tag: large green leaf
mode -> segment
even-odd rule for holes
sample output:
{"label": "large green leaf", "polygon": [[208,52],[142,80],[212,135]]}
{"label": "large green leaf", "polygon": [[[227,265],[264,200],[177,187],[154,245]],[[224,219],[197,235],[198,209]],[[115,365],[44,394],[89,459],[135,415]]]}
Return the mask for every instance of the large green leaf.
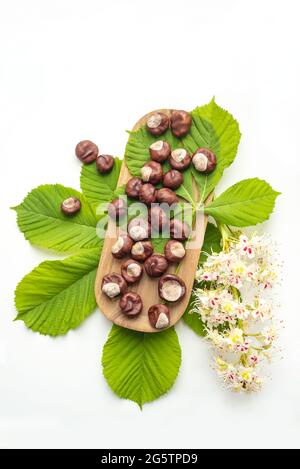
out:
{"label": "large green leaf", "polygon": [[15,294],[15,303],[18,311],[17,320],[23,320],[27,327],[42,334],[54,336],[66,334],[69,330],[77,327],[94,309],[96,305],[94,290],[94,284],[99,260],[100,248],[85,250],[81,253],[60,261],[47,261],[43,262],[24,278],[17,286]]}
{"label": "large green leaf", "polygon": [[222,223],[234,226],[251,226],[264,221],[268,219],[274,208],[276,198],[280,193],[273,190],[271,186],[266,181],[255,178],[242,180],[229,188],[219,196],[209,205],[205,209],[205,213],[211,215],[218,221]]}
{"label": "large green leaf", "polygon": [[[83,195],[74,189],[55,184],[56,185],[42,185],[31,191],[20,205],[14,208],[17,213],[17,219],[18,225],[27,240],[38,246],[62,252],[74,252],[81,248],[91,248],[100,246],[100,240],[97,236],[96,229],[97,220],[93,210],[88,201]],[[61,210],[61,202],[71,196],[75,196],[81,200],[81,211],[72,216],[64,215]]]}
{"label": "large green leaf", "polygon": [[114,166],[111,172],[107,174],[100,174],[97,169],[95,162],[88,165],[82,165],[80,181],[82,192],[95,209],[101,204],[109,202],[119,195],[116,190],[122,162],[117,156],[114,160]]}
{"label": "large green leaf", "polygon": [[102,359],[103,373],[110,387],[119,397],[132,400],[142,407],[144,403],[152,401],[166,393],[173,385],[177,377],[181,362],[181,351],[177,335],[174,327],[158,333],[142,333],[122,328],[114,325],[110,333],[108,340],[104,346]]}
{"label": "large green leaf", "polygon": [[217,165],[215,170],[208,175],[201,174],[193,168],[193,174],[199,187],[202,201],[204,201],[208,195],[215,187],[221,178],[225,168],[229,166],[234,161],[241,136],[238,123],[231,114],[226,111],[216,104],[214,99],[208,104],[197,108],[191,113],[193,121],[191,129],[188,135],[182,139],[184,147],[191,153],[195,152],[200,147],[208,148],[216,154],[217,158]]}

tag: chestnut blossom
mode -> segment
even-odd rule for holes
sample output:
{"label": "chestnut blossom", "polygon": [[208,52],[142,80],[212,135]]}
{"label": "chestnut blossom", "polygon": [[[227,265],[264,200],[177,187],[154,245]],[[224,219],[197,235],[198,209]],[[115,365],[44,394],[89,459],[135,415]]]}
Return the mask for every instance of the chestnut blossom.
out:
{"label": "chestnut blossom", "polygon": [[197,313],[204,324],[206,329],[206,338],[216,352],[216,370],[226,386],[235,391],[253,392],[261,389],[263,381],[259,374],[259,369],[264,361],[269,358],[269,351],[272,347],[277,334],[274,324],[272,303],[267,296],[267,290],[275,285],[277,278],[277,267],[274,261],[274,249],[269,239],[265,236],[253,235],[249,237],[244,234],[240,234],[225,240],[225,249],[219,253],[208,254],[206,260],[196,273],[196,286],[194,290],[195,301],[193,311]]}

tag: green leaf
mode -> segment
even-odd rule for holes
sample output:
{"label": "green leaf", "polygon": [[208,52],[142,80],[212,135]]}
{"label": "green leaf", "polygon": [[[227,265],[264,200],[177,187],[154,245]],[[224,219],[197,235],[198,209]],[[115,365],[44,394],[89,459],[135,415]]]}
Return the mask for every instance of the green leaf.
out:
{"label": "green leaf", "polygon": [[208,223],[207,226],[206,230],[203,244],[199,261],[199,264],[201,264],[206,260],[207,254],[211,254],[213,252],[217,253],[221,251],[221,234],[217,227],[211,223]]}
{"label": "green leaf", "polygon": [[[96,227],[97,221],[93,209],[83,195],[74,189],[55,184],[56,185],[42,185],[31,191],[20,205],[14,208],[17,213],[17,222],[26,239],[37,246],[62,252],[71,252],[83,248],[91,248],[99,246],[101,242],[96,233]],[[81,210],[73,216],[68,216],[62,213],[61,208],[61,203],[70,196],[74,196],[81,200]]]}
{"label": "green leaf", "polygon": [[229,188],[205,208],[205,213],[211,215],[218,221],[224,224],[242,227],[255,225],[268,219],[274,208],[276,198],[280,193],[273,190],[271,186],[266,181],[255,178],[242,180]]}
{"label": "green leaf", "polygon": [[142,333],[122,328],[114,325],[110,333],[108,340],[104,346],[102,359],[103,373],[111,389],[120,397],[125,399],[129,399],[135,402],[142,408],[143,404],[155,400],[170,390],[176,380],[179,370],[181,362],[181,351],[177,335],[175,329],[171,328],[158,333]]}
{"label": "green leaf", "polygon": [[200,315],[197,313],[192,311],[193,307],[193,302],[195,301],[195,297],[193,293],[192,294],[189,303],[185,312],[182,317],[183,320],[185,324],[191,328],[198,336],[204,337],[206,334],[205,330],[205,326],[201,319]]}
{"label": "green leaf", "polygon": [[162,138],[169,143],[172,149],[180,148],[181,144],[181,141],[173,135],[170,129],[161,137],[153,136],[147,131],[146,126],[142,126],[139,130],[131,132],[126,146],[125,153],[125,158],[126,164],[132,176],[140,176],[140,172],[141,168],[146,162],[150,160],[149,151],[149,146],[154,142],[158,140],[158,138]]}
{"label": "green leaf", "polygon": [[122,161],[116,157],[112,171],[107,174],[100,174],[97,169],[95,162],[88,165],[82,165],[80,180],[80,183],[82,191],[85,196],[96,210],[99,204],[109,202],[118,196],[116,192]]}
{"label": "green leaf", "polygon": [[100,248],[87,250],[81,253],[60,261],[47,261],[43,262],[24,278],[17,286],[15,294],[15,304],[18,311],[17,320],[23,320],[27,327],[42,334],[52,336],[63,335],[80,325],[83,321],[96,307],[96,302],[94,292],[94,287],[100,252]]}
{"label": "green leaf", "polygon": [[217,160],[217,165],[215,170],[208,175],[201,174],[193,168],[192,171],[200,190],[202,202],[211,193],[221,178],[225,168],[229,166],[234,161],[241,136],[238,123],[232,115],[217,105],[213,99],[209,104],[197,108],[191,113],[193,121],[190,133],[182,139],[184,147],[191,153],[195,152],[200,147],[208,148],[216,154]]}

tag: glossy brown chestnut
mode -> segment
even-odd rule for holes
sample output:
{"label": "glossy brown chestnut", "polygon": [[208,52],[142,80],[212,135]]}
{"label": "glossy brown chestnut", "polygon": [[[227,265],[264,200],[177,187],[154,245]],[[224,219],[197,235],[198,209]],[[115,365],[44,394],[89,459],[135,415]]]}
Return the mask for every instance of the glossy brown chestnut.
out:
{"label": "glossy brown chestnut", "polygon": [[81,162],[85,164],[89,164],[96,160],[97,157],[99,153],[99,150],[96,144],[89,140],[83,140],[77,144],[75,149],[75,153],[77,157]]}
{"label": "glossy brown chestnut", "polygon": [[155,161],[151,161],[147,163],[141,168],[141,175],[143,182],[145,182],[153,184],[157,184],[161,182],[163,178],[163,170],[161,164]]}
{"label": "glossy brown chestnut", "polygon": [[160,203],[164,203],[170,205],[177,203],[178,203],[179,200],[175,192],[168,188],[161,188],[163,189],[159,189],[156,194],[156,200]]}
{"label": "glossy brown chestnut", "polygon": [[159,280],[158,287],[158,291],[160,298],[168,302],[175,302],[181,300],[185,296],[186,292],[186,288],[185,284],[181,278],[176,275],[170,274],[166,274]]}
{"label": "glossy brown chestnut", "polygon": [[174,240],[169,240],[165,246],[164,251],[166,259],[170,262],[173,263],[179,262],[185,257],[186,253],[185,249],[183,245],[180,241]]}
{"label": "glossy brown chestnut", "polygon": [[114,200],[108,205],[108,213],[111,218],[117,221],[123,218],[125,215],[127,211],[127,206],[126,202],[123,198],[119,198]]}
{"label": "glossy brown chestnut", "polygon": [[134,178],[129,179],[126,185],[125,190],[127,196],[133,199],[138,199],[140,190],[143,184],[143,182],[140,178],[136,177],[132,177]]}
{"label": "glossy brown chestnut", "polygon": [[155,162],[161,163],[167,160],[171,153],[171,148],[168,142],[161,140],[159,140],[150,145],[149,150],[150,155],[152,160],[157,161]]}
{"label": "glossy brown chestnut", "polygon": [[139,196],[140,202],[141,202],[147,205],[150,205],[156,201],[156,192],[157,192],[155,188],[152,184],[148,183],[142,185],[139,192]]}
{"label": "glossy brown chestnut", "polygon": [[110,172],[112,169],[114,165],[114,158],[110,155],[99,155],[96,160],[96,167],[99,173],[105,174]]}
{"label": "glossy brown chestnut", "polygon": [[168,262],[164,256],[160,254],[154,254],[148,258],[145,262],[144,266],[145,266],[146,273],[151,277],[159,277],[165,273],[168,267]]}
{"label": "glossy brown chestnut", "polygon": [[151,225],[151,230],[152,228],[157,231],[161,231],[165,229],[169,226],[169,218],[165,210],[158,205],[157,206],[156,204],[151,206],[149,210],[149,221]]}
{"label": "glossy brown chestnut", "polygon": [[186,135],[187,135],[190,130],[192,122],[192,119],[190,114],[185,111],[181,110],[176,110],[172,112],[170,120],[170,124],[172,132],[176,137],[182,137]]}
{"label": "glossy brown chestnut", "polygon": [[187,240],[189,236],[191,231],[189,225],[185,222],[180,221],[182,220],[176,219],[172,219],[170,223],[170,232],[171,238],[172,238],[179,241],[183,241]]}
{"label": "glossy brown chestnut", "polygon": [[121,233],[118,238],[117,240],[112,247],[111,251],[114,258],[120,259],[124,257],[130,253],[133,245],[133,241],[132,240],[128,235],[127,233]]}
{"label": "glossy brown chestnut", "polygon": [[128,292],[123,295],[120,300],[119,305],[122,312],[122,313],[131,318],[138,316],[141,312],[143,308],[143,303],[141,298],[140,295],[134,292]]}
{"label": "glossy brown chestnut", "polygon": [[169,127],[169,118],[166,114],[159,112],[155,112],[150,115],[147,120],[146,125],[147,130],[153,135],[160,135],[164,133]]}
{"label": "glossy brown chestnut", "polygon": [[171,155],[169,159],[169,162],[173,169],[175,169],[179,171],[183,171],[189,167],[191,163],[191,158],[190,156],[185,149],[181,148],[180,148],[173,151],[172,151]]}
{"label": "glossy brown chestnut", "polygon": [[178,188],[179,188],[183,181],[183,176],[178,170],[172,169],[171,170],[164,174],[163,181],[163,186],[170,189],[174,190]]}
{"label": "glossy brown chestnut", "polygon": [[128,225],[128,233],[132,240],[136,241],[140,241],[144,240],[148,238],[150,234],[150,225],[147,219],[137,217],[131,220]]}
{"label": "glossy brown chestnut", "polygon": [[169,308],[165,305],[161,304],[157,304],[150,307],[148,314],[149,321],[152,327],[156,329],[163,329],[169,326],[170,322],[170,313]]}
{"label": "glossy brown chestnut", "polygon": [[210,150],[206,148],[198,148],[196,152],[193,154],[192,159],[193,164],[196,170],[205,174],[207,174],[211,173],[215,169],[217,162],[216,155]]}
{"label": "glossy brown chestnut", "polygon": [[141,241],[134,243],[131,250],[131,254],[132,258],[138,261],[143,262],[149,257],[153,254],[153,247],[151,241]]}
{"label": "glossy brown chestnut", "polygon": [[73,196],[71,196],[63,201],[61,205],[61,209],[64,214],[67,215],[73,215],[77,213],[81,208],[81,203],[79,199]]}
{"label": "glossy brown chestnut", "polygon": [[121,294],[125,293],[125,292],[127,288],[127,284],[125,280],[122,276],[122,275],[116,273],[112,273],[104,276],[102,282],[102,292],[106,294],[109,298],[113,298]]}
{"label": "glossy brown chestnut", "polygon": [[128,259],[122,264],[121,269],[121,274],[128,284],[133,284],[139,281],[141,278],[143,274],[143,267],[136,261],[132,259]]}

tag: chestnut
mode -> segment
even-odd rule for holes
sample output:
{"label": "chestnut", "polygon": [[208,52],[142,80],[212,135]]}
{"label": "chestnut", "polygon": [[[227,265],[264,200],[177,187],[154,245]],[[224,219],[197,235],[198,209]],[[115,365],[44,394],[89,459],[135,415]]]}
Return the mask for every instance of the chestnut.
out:
{"label": "chestnut", "polygon": [[161,182],[163,178],[163,170],[161,164],[155,161],[151,161],[147,163],[141,168],[141,174],[143,182],[148,182],[155,185]]}
{"label": "chestnut", "polygon": [[111,273],[113,274],[108,274],[103,277],[102,284],[102,292],[106,294],[109,298],[113,298],[121,294],[125,293],[125,292],[127,288],[127,284],[125,280],[122,276],[122,275],[115,273]]}
{"label": "chestnut", "polygon": [[198,148],[196,152],[193,154],[192,159],[193,164],[196,170],[205,174],[207,174],[211,173],[215,169],[217,162],[215,154],[210,150],[206,148]]}
{"label": "chestnut", "polygon": [[124,257],[128,254],[129,254],[131,250],[133,245],[133,241],[132,240],[128,235],[127,233],[124,233],[120,234],[117,240],[112,247],[111,251],[114,258],[120,259]]}
{"label": "chestnut", "polygon": [[177,137],[182,137],[186,135],[187,135],[190,130],[192,122],[192,120],[191,116],[188,112],[181,110],[174,110],[171,114],[170,123],[171,129],[173,134]]}
{"label": "chestnut", "polygon": [[81,162],[85,164],[89,164],[96,160],[97,157],[99,153],[99,150],[96,144],[89,140],[83,140],[77,144],[75,149],[75,153],[77,157]]}
{"label": "chestnut", "polygon": [[141,312],[143,307],[143,303],[141,298],[140,295],[134,292],[129,292],[122,295],[122,296],[119,303],[120,308],[122,312],[122,313],[131,318],[138,316]]}
{"label": "chestnut", "polygon": [[99,173],[105,174],[110,172],[112,169],[114,165],[114,160],[113,156],[109,155],[99,155],[96,160],[96,167]]}
{"label": "chestnut", "polygon": [[131,251],[132,258],[138,261],[143,262],[149,257],[153,254],[153,247],[151,241],[140,241],[133,244]]}
{"label": "chestnut", "polygon": [[160,298],[168,302],[175,302],[181,300],[185,296],[186,292],[186,288],[185,284],[181,278],[176,275],[172,274],[166,274],[159,280],[158,287],[158,291]]}
{"label": "chestnut", "polygon": [[166,305],[162,304],[158,304],[150,307],[148,311],[148,315],[149,321],[152,327],[158,329],[162,329],[168,327],[170,323],[170,313],[169,309]]}
{"label": "chestnut", "polygon": [[158,231],[162,231],[163,230],[169,226],[169,218],[166,212],[160,206],[155,204],[154,206],[153,204],[149,210],[149,221],[151,225],[151,229],[153,228]]}
{"label": "chestnut", "polygon": [[170,262],[179,262],[185,257],[186,253],[185,249],[182,243],[178,241],[174,240],[169,240],[165,246],[164,251],[166,259]]}
{"label": "chestnut", "polygon": [[141,187],[139,193],[139,198],[141,202],[147,205],[150,205],[156,201],[156,192],[157,192],[155,188],[152,184],[148,183],[141,185]]}
{"label": "chestnut", "polygon": [[125,188],[125,192],[127,195],[129,197],[133,199],[138,199],[139,197],[139,192],[143,184],[143,182],[140,178],[136,177],[132,177],[134,178],[129,179],[127,183]]}
{"label": "chestnut", "polygon": [[134,218],[129,222],[127,230],[128,230],[128,233],[132,240],[137,241],[141,241],[149,237],[150,233],[150,226],[148,220],[146,220],[142,218]]}
{"label": "chestnut", "polygon": [[81,208],[81,203],[79,199],[73,196],[71,196],[63,201],[61,205],[61,209],[64,214],[67,215],[73,215],[78,212]]}
{"label": "chestnut", "polygon": [[167,203],[165,204],[171,205],[177,203],[178,203],[179,200],[176,194],[171,189],[167,188],[162,188],[158,190],[156,194],[156,200],[160,203]]}
{"label": "chestnut", "polygon": [[108,213],[110,217],[116,221],[117,221],[123,218],[127,212],[127,206],[126,201],[122,198],[118,198],[109,203],[108,208]]}
{"label": "chestnut", "polygon": [[136,261],[132,259],[129,259],[124,262],[121,267],[121,274],[128,284],[132,284],[138,282],[141,278],[143,274],[143,269],[141,265]]}
{"label": "chestnut", "polygon": [[147,274],[151,277],[158,277],[164,274],[166,271],[168,267],[168,262],[164,255],[158,254],[154,254],[148,258],[145,262],[144,266]]}
{"label": "chestnut", "polygon": [[162,140],[158,140],[150,145],[149,150],[150,155],[151,159],[159,163],[161,163],[167,160],[171,153],[171,148],[168,142]]}
{"label": "chestnut", "polygon": [[184,241],[188,239],[191,231],[189,225],[185,222],[180,221],[182,220],[176,219],[172,219],[170,223],[170,232],[171,238],[172,238],[179,241]]}
{"label": "chestnut", "polygon": [[169,127],[169,117],[165,114],[161,112],[155,112],[150,115],[147,120],[146,125],[147,130],[153,135],[160,135],[164,133]]}
{"label": "chestnut", "polygon": [[178,188],[179,188],[183,181],[183,177],[181,173],[177,170],[176,169],[172,169],[170,170],[164,174],[163,181],[163,186],[170,189],[174,190]]}
{"label": "chestnut", "polygon": [[181,148],[179,148],[173,151],[172,151],[171,155],[169,159],[169,162],[172,168],[178,170],[178,171],[182,171],[186,169],[190,166],[191,162],[191,158],[185,149]]}

